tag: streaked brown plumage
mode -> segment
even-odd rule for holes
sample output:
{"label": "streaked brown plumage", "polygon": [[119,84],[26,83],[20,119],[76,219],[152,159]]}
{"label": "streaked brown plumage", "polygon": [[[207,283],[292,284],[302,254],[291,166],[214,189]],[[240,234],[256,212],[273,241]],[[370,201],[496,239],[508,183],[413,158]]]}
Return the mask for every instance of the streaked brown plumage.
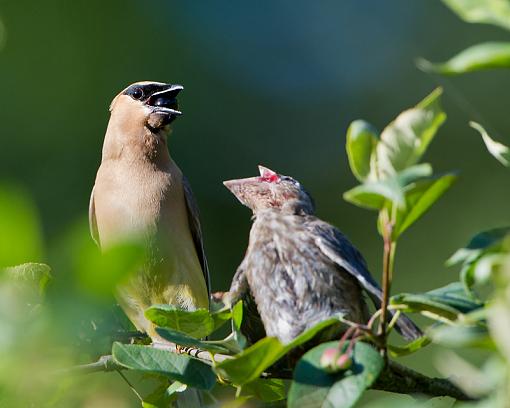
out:
{"label": "streaked brown plumage", "polygon": [[153,339],[157,337],[153,326],[144,316],[144,310],[153,304],[159,303],[176,305],[185,309],[208,308],[208,269],[202,242],[202,237],[197,208],[188,182],[169,154],[166,138],[170,132],[170,124],[178,115],[176,95],[182,90],[182,86],[153,82],[140,82],[130,86],[116,96],[110,107],[111,115],[103,146],[102,160],[91,195],[89,217],[92,236],[103,249],[132,238],[143,238],[150,250],[150,259],[139,273],[118,289],[119,302],[128,316],[138,329],[147,332]]}
{"label": "streaked brown plumage", "polygon": [[[254,216],[247,252],[235,275],[229,294],[230,301],[234,301],[251,292],[268,336],[276,336],[286,344],[309,327],[335,314],[341,313],[345,318],[355,322],[366,323],[368,314],[362,290],[366,291],[378,308],[381,297],[381,290],[369,272],[362,256],[343,234],[334,227],[314,216],[314,206],[311,198],[298,182],[289,177],[280,175],[259,165],[260,176],[224,182],[225,186],[245,205],[252,209]],[[396,324],[405,337],[417,339],[422,333],[407,317],[401,316]]]}

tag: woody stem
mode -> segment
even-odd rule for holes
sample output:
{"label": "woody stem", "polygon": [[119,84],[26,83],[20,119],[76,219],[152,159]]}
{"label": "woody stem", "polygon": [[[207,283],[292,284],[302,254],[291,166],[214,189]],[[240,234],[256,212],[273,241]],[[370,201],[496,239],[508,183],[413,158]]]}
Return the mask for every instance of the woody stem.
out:
{"label": "woody stem", "polygon": [[392,218],[390,221],[387,210],[383,216],[383,234],[384,248],[383,259],[382,296],[381,314],[379,334],[383,342],[384,347],[381,351],[386,358],[386,344],[388,317],[388,309],[394,266],[394,262],[396,247],[396,243],[392,237],[393,233],[394,217],[392,213]]}

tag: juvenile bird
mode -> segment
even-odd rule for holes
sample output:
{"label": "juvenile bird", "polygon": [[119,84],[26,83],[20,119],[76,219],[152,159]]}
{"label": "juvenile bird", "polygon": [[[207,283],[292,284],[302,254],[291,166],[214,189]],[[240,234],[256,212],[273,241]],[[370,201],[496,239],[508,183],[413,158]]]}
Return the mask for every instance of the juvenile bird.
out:
{"label": "juvenile bird", "polygon": [[[234,277],[228,296],[230,303],[247,296],[247,292],[253,297],[268,336],[276,336],[285,344],[307,329],[335,314],[342,314],[346,319],[365,324],[369,316],[362,290],[368,293],[376,307],[380,307],[382,293],[377,283],[372,277],[361,254],[337,228],[315,217],[313,199],[297,181],[290,177],[279,174],[259,165],[260,176],[235,180],[225,181],[224,185],[236,196],[239,201],[253,211],[253,222],[246,254]],[[397,320],[397,328],[406,338],[415,339],[421,335],[420,330],[404,315]]]}
{"label": "juvenile bird", "polygon": [[147,246],[149,258],[141,270],[126,283],[119,287],[117,295],[120,305],[138,330],[148,333],[153,340],[157,339],[153,324],[144,317],[144,310],[154,304],[172,304],[188,310],[199,308],[208,308],[209,274],[202,241],[202,235],[197,208],[189,183],[169,154],[167,138],[170,132],[170,125],[181,113],[178,109],[177,96],[183,86],[154,82],[140,82],[130,85],[115,97],[110,106],[111,115],[104,140],[102,158],[90,199],[89,218],[92,237],[102,249],[132,238],[143,238]]}

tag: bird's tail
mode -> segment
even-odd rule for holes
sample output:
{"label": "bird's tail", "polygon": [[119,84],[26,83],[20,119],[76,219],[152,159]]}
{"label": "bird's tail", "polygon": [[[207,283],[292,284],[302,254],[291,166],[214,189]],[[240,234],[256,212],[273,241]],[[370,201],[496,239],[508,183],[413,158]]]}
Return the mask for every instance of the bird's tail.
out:
{"label": "bird's tail", "polygon": [[[410,340],[415,340],[423,336],[423,333],[415,324],[409,317],[404,314],[401,314],[398,319],[396,323],[396,329],[405,339]],[[391,312],[391,317],[393,316],[394,312]]]}

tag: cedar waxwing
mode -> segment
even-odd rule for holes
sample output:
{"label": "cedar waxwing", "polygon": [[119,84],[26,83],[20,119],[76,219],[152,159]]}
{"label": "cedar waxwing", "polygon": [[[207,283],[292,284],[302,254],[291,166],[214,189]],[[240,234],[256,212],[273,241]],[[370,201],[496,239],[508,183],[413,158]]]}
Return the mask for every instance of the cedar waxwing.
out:
{"label": "cedar waxwing", "polygon": [[[253,297],[268,336],[276,336],[286,344],[307,329],[335,314],[342,314],[345,319],[365,324],[369,317],[362,290],[368,293],[376,307],[380,307],[382,293],[377,283],[372,277],[361,254],[338,229],[314,216],[313,199],[297,181],[290,177],[278,174],[259,165],[260,176],[236,180],[225,181],[224,185],[237,197],[239,201],[253,211],[254,219],[250,234],[247,252],[235,275],[227,298],[231,303],[240,299]],[[397,321],[397,328],[405,337],[414,339],[421,336],[421,331],[403,314]]]}
{"label": "cedar waxwing", "polygon": [[172,304],[187,310],[209,307],[209,276],[196,204],[187,180],[169,154],[167,140],[173,120],[180,115],[176,98],[183,86],[154,82],[140,82],[131,85],[115,97],[110,106],[111,115],[104,141],[101,164],[98,170],[90,201],[89,218],[92,237],[102,249],[129,239],[142,237],[147,244],[149,258],[141,270],[118,289],[117,296],[120,305],[138,330],[147,332],[154,342],[160,340],[154,330],[154,325],[144,317],[144,310],[154,304]]}

